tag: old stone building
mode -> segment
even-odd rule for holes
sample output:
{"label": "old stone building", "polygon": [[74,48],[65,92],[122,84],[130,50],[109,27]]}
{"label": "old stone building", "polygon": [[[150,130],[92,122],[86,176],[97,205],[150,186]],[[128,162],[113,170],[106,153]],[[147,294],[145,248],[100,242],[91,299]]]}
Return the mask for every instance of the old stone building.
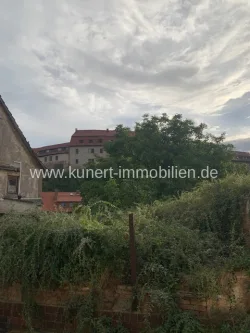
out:
{"label": "old stone building", "polygon": [[62,144],[57,144],[48,146],[44,146],[39,148],[33,149],[42,163],[43,163],[46,168],[51,169],[64,169],[68,168],[69,164],[69,143],[60,143]]}
{"label": "old stone building", "polygon": [[80,130],[76,129],[71,138],[70,142],[58,144],[37,148],[33,149],[41,161],[48,169],[57,168],[66,168],[66,169],[70,166],[74,168],[81,168],[89,162],[93,161],[99,157],[107,158],[107,153],[104,148],[104,145],[106,142],[115,140],[116,136],[116,132],[113,130]]}
{"label": "old stone building", "polygon": [[31,176],[31,171],[44,169],[44,166],[33,151],[8,108],[0,95],[0,213],[4,213],[9,210],[22,211],[29,209],[40,203],[41,203],[40,194],[42,190],[42,178],[34,177]]}
{"label": "old stone building", "polygon": [[75,168],[82,168],[87,163],[91,162],[100,157],[104,158],[108,156],[108,155],[104,148],[104,144],[107,142],[112,141],[116,139],[116,131],[107,129],[108,130],[80,130],[76,129],[74,134],[72,136],[70,141],[69,158],[70,165]]}
{"label": "old stone building", "polygon": [[[49,169],[54,168],[67,168],[70,166],[74,168],[83,168],[86,164],[95,160],[99,158],[106,158],[108,155],[105,149],[105,143],[116,140],[117,134],[115,130],[81,130],[75,129],[75,131],[71,137],[70,142],[47,146],[33,149],[43,164]],[[134,131],[130,131],[130,135],[134,135]]]}

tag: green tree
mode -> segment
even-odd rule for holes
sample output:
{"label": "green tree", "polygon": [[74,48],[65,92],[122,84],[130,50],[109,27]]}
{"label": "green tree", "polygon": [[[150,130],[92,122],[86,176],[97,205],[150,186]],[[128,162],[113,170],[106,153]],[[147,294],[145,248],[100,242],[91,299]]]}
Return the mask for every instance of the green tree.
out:
{"label": "green tree", "polygon": [[83,180],[72,177],[70,178],[68,173],[65,169],[64,175],[65,176],[61,178],[59,177],[53,177],[45,178],[43,181],[43,191],[46,192],[55,191],[55,189],[56,189],[63,192],[73,192],[80,189],[82,185],[82,181]]}
{"label": "green tree", "polygon": [[83,196],[115,202],[123,206],[128,207],[138,203],[147,203],[170,196],[177,195],[183,191],[191,190],[202,179],[198,178],[202,169],[215,169],[218,173],[218,177],[224,177],[228,170],[234,170],[236,169],[231,162],[233,156],[232,147],[234,146],[224,143],[224,134],[216,136],[206,132],[207,126],[204,124],[195,125],[194,121],[187,119],[183,119],[182,115],[178,114],[171,118],[164,114],[160,116],[154,116],[144,115],[141,122],[136,123],[134,134],[129,128],[122,125],[117,126],[116,131],[116,140],[106,143],[105,148],[109,155],[107,159],[100,159],[89,167],[107,170],[112,167],[114,173],[118,173],[119,169],[143,169],[150,170],[154,169],[159,170],[159,168],[170,170],[173,166],[176,170],[185,169],[191,169],[195,171],[195,177],[185,177],[146,179],[135,179],[129,178],[122,179],[118,176],[110,181],[111,176],[101,180],[93,179],[83,183],[82,188]]}

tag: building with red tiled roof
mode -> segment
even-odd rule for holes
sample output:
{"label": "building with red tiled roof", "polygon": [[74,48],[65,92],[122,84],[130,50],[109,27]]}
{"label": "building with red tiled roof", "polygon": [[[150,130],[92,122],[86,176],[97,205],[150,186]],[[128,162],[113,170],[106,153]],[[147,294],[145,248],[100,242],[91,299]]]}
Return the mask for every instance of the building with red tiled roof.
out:
{"label": "building with red tiled roof", "polygon": [[238,162],[250,164],[250,154],[249,152],[235,151],[235,156],[233,160],[234,162]]}
{"label": "building with red tiled roof", "polygon": [[79,192],[62,192],[57,191],[53,192],[42,192],[41,196],[43,205],[42,206],[42,210],[47,211],[54,212],[59,211],[63,212],[70,213],[72,212],[74,207],[81,204],[82,202],[82,197]]}
{"label": "building with red tiled roof", "polygon": [[107,129],[108,130],[80,130],[76,129],[74,134],[72,136],[70,142],[70,148],[69,161],[70,165],[76,168],[84,166],[85,164],[94,160],[99,157],[105,158],[107,155],[104,148],[104,143],[115,140],[116,136],[116,131]]}
{"label": "building with red tiled roof", "polygon": [[32,149],[37,155],[42,163],[49,169],[54,168],[62,168],[60,169],[67,168],[69,165],[69,142],[65,143],[57,144]]}
{"label": "building with red tiled roof", "polygon": [[58,150],[60,148],[69,147],[69,142],[66,143],[63,143],[59,144],[49,145],[38,148],[34,148],[33,150],[37,153],[38,152],[45,153],[49,149],[52,154],[54,149]]}
{"label": "building with red tiled roof", "polygon": [[[75,129],[75,131],[71,137],[70,142],[67,143],[54,145],[37,148],[34,149],[41,161],[49,168],[67,168],[69,165],[75,168],[81,168],[89,162],[93,161],[99,157],[105,158],[107,155],[104,148],[104,144],[108,142],[116,139],[116,131],[107,129],[105,130],[81,130]],[[135,132],[131,132],[132,135]]]}
{"label": "building with red tiled roof", "polygon": [[[69,159],[70,165],[75,167],[75,168],[84,166],[86,163],[94,161],[97,158],[104,158],[108,156],[104,148],[104,144],[108,142],[116,140],[116,130],[108,130],[110,129],[102,130],[80,130],[76,129],[74,134],[72,136],[70,142],[70,152]],[[133,130],[129,134],[134,135]]]}
{"label": "building with red tiled roof", "polygon": [[80,130],[76,129],[71,138],[70,142],[65,143],[34,148],[34,151],[47,168],[62,168],[67,169],[70,164],[73,167],[78,168],[82,167],[87,163],[94,160],[98,157],[106,157],[107,155],[104,149],[104,145],[106,142],[114,140],[116,136],[116,131],[107,129],[108,130]]}

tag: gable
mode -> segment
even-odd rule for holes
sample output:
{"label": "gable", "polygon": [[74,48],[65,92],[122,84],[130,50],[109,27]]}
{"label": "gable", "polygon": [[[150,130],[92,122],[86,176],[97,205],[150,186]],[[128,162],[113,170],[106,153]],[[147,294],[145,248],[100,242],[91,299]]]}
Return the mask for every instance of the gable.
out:
{"label": "gable", "polygon": [[24,149],[30,157],[36,167],[41,169],[45,169],[44,165],[41,162],[38,158],[35,152],[33,151],[21,130],[17,124],[14,118],[3,100],[1,96],[0,96],[0,140],[4,141],[4,139],[1,135],[4,135],[4,129],[1,127],[4,126],[3,121],[6,120],[10,127],[11,127],[13,134],[17,137],[18,141],[23,147]]}

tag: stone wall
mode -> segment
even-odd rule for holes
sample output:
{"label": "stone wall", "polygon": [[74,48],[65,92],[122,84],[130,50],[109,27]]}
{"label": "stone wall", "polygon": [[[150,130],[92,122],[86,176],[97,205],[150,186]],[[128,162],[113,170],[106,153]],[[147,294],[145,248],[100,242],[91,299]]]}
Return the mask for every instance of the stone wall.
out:
{"label": "stone wall", "polygon": [[[204,299],[196,297],[183,285],[179,293],[179,305],[182,310],[191,312],[197,316],[200,320],[214,320],[216,311],[227,315],[232,310],[236,310],[250,311],[250,296],[249,292],[250,278],[245,274],[241,272],[234,275],[227,274],[221,280],[223,292],[212,299]],[[73,289],[68,287],[61,288],[53,291],[49,290],[37,291],[34,295],[34,299],[37,305],[36,310],[36,315],[33,322],[34,327],[46,330],[62,332],[64,328],[73,333],[77,324],[75,320],[71,322],[65,322],[65,305],[69,304],[73,296],[87,296],[91,290],[87,286],[77,287]],[[139,333],[145,325],[146,311],[149,299],[145,300],[141,303],[137,312],[132,311],[133,292],[130,286],[118,285],[112,288],[104,288],[102,292],[102,296],[95,316],[106,316],[111,317],[114,324],[121,322],[133,333]],[[10,329],[20,329],[25,327],[25,322],[22,313],[23,301],[20,285],[15,285],[12,287],[4,290],[0,290],[0,328],[4,326],[8,325]],[[161,319],[158,313],[151,313],[149,319],[152,326],[159,326],[161,323]]]}
{"label": "stone wall", "polygon": [[225,315],[235,310],[245,312],[249,312],[250,308],[250,277],[243,272],[238,272],[234,274],[225,274],[221,279],[220,283],[220,287],[221,293],[216,295],[212,298],[206,299],[197,297],[185,287],[179,292],[179,304],[180,308],[184,310],[189,311],[196,315],[201,319],[206,318],[211,319],[216,316],[216,313],[224,314]]}
{"label": "stone wall", "polygon": [[[34,315],[33,324],[35,328],[50,331],[61,332],[65,329],[70,332],[74,333],[77,325],[77,320],[65,321],[65,308],[70,302],[73,296],[87,296],[91,290],[87,287],[78,287],[74,289],[68,287],[64,287],[53,291],[49,290],[38,291],[34,294],[34,298],[36,305],[36,314]],[[114,325],[121,323],[133,333],[139,333],[145,326],[145,314],[141,312],[132,312],[131,309],[133,297],[132,288],[128,286],[119,285],[114,288],[103,290],[102,300],[100,303],[95,315],[110,317]],[[20,285],[17,284],[7,289],[0,291],[0,328],[9,330],[20,329],[24,329],[26,326],[23,314],[23,300]],[[151,325],[158,326],[161,322],[159,314],[152,314],[150,317]]]}
{"label": "stone wall", "polygon": [[24,200],[1,199],[0,197],[0,214],[4,214],[10,212],[20,213],[24,213],[32,211],[39,209],[41,209],[42,203],[42,201],[36,200],[38,201]]}

